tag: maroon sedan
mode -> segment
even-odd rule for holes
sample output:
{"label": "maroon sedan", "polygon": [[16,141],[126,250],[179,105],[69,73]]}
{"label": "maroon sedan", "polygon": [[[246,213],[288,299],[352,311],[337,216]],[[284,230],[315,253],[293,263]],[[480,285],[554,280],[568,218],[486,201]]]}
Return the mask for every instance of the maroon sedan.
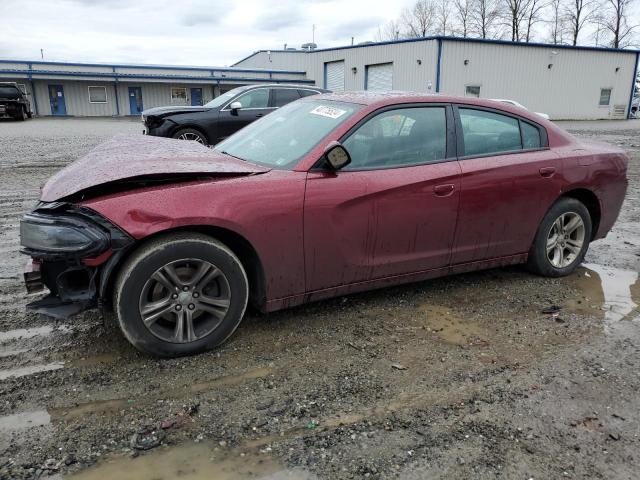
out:
{"label": "maroon sedan", "polygon": [[162,356],[189,354],[217,346],[232,334],[242,319],[249,301],[263,312],[339,295],[467,271],[524,263],[535,273],[548,276],[568,275],[581,263],[590,242],[605,236],[616,220],[626,191],[627,156],[616,147],[580,141],[533,113],[501,103],[468,98],[411,94],[346,94],[319,95],[291,103],[236,133],[211,150],[195,143],[148,137],[116,137],[52,177],[43,188],[40,204],[21,221],[22,250],[32,258],[24,277],[30,292],[47,286],[51,295],[30,305],[32,309],[61,318],[95,306],[112,305],[124,334],[136,348]]}

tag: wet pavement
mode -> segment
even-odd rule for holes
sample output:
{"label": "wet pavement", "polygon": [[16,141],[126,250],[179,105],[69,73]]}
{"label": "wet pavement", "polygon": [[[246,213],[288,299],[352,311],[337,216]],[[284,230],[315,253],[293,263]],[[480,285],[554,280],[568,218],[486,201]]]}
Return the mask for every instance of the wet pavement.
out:
{"label": "wet pavement", "polygon": [[215,479],[238,478],[287,479],[384,478],[577,478],[636,479],[640,470],[640,267],[640,122],[573,122],[565,124],[575,134],[620,145],[631,154],[628,197],[616,226],[606,239],[592,244],[584,265],[566,279],[542,279],[516,267],[467,274],[325,301],[264,316],[250,312],[232,340],[216,351],[190,358],[160,360],[139,354],[128,345],[111,320],[91,311],[66,322],[53,322],[23,311],[33,297],[24,293],[19,273],[26,259],[18,254],[18,219],[36,201],[39,185],[57,169],[117,132],[139,132],[138,122],[97,119],[37,120],[22,123],[0,122],[0,167],[3,171],[0,198],[0,479],[29,478],[80,479]]}

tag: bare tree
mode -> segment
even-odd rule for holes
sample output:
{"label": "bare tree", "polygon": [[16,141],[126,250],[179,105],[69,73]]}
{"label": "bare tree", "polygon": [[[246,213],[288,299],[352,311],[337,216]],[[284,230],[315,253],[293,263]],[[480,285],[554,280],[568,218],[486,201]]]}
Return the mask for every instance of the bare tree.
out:
{"label": "bare tree", "polygon": [[521,41],[524,37],[523,29],[525,32],[527,27],[523,28],[526,17],[530,7],[531,0],[505,0],[505,9],[504,16],[505,24],[509,27],[511,34],[511,41]]}
{"label": "bare tree", "polygon": [[530,0],[527,11],[526,16],[526,26],[525,41],[529,43],[532,39],[533,33],[533,29],[534,25],[542,20],[541,15],[545,10],[549,4],[544,0]]}
{"label": "bare tree", "polygon": [[549,42],[555,44],[560,44],[564,43],[564,37],[567,30],[567,22],[566,17],[564,14],[564,0],[551,0],[549,5],[549,10],[546,21],[549,25]]}
{"label": "bare tree", "polygon": [[423,37],[432,32],[435,21],[435,7],[432,0],[418,0],[412,8],[408,8],[403,11],[400,21],[405,31],[405,35],[410,38]]}
{"label": "bare tree", "polygon": [[459,34],[466,38],[470,34],[472,10],[473,5],[472,4],[473,0],[453,0],[454,10],[455,16],[458,24]]}
{"label": "bare tree", "polygon": [[390,20],[381,27],[379,25],[375,38],[376,41],[391,41],[400,39],[400,26],[398,22],[394,20]]}
{"label": "bare tree", "polygon": [[452,33],[453,26],[452,11],[451,4],[450,0],[438,0],[435,7],[436,17],[436,30],[438,34],[443,35],[447,35]]}
{"label": "bare tree", "polygon": [[565,13],[572,37],[572,44],[577,45],[580,32],[587,23],[594,20],[595,4],[593,0],[572,0],[567,3]]}
{"label": "bare tree", "polygon": [[630,24],[628,16],[633,2],[633,0],[606,0],[603,6],[606,9],[599,18],[598,21],[603,28],[611,37],[610,45],[614,48],[624,48],[634,45],[634,32],[638,28],[638,24]]}
{"label": "bare tree", "polygon": [[472,19],[471,23],[472,29],[479,37],[484,39],[489,38],[494,38],[496,35],[496,25],[500,16],[500,5],[497,0],[475,0],[472,6]]}

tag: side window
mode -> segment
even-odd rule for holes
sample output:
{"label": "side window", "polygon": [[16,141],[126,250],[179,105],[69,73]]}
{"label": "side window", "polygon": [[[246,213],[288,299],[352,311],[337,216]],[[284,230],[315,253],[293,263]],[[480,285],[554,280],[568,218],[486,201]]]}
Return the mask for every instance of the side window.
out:
{"label": "side window", "polygon": [[300,98],[297,89],[279,89],[275,88],[277,89],[273,89],[274,101],[274,107],[280,107]]}
{"label": "side window", "polygon": [[523,145],[524,149],[533,149],[541,147],[541,141],[540,132],[538,128],[532,125],[525,122],[521,122],[522,135]]}
{"label": "side window", "polygon": [[243,109],[254,108],[268,108],[269,100],[269,90],[265,88],[258,89],[252,90],[242,95],[234,101],[239,101],[241,104]]}
{"label": "side window", "polygon": [[434,162],[444,159],[446,155],[446,112],[444,107],[419,107],[392,110],[384,112],[370,119],[343,142],[352,159],[352,163],[344,170],[372,169],[412,165]]}
{"label": "side window", "polygon": [[314,95],[318,94],[318,92],[311,90],[306,90],[300,89],[302,90],[298,90],[298,92],[301,97],[305,97]]}
{"label": "side window", "polygon": [[600,93],[599,106],[609,106],[611,97],[612,89],[606,88],[600,89]]}
{"label": "side window", "polygon": [[459,108],[459,112],[462,128],[464,144],[464,155],[484,155],[522,149],[519,122],[516,118],[490,112],[479,110]]}
{"label": "side window", "polygon": [[480,86],[468,85],[465,89],[465,96],[470,97],[474,97],[479,98],[480,96],[480,91],[481,87]]}

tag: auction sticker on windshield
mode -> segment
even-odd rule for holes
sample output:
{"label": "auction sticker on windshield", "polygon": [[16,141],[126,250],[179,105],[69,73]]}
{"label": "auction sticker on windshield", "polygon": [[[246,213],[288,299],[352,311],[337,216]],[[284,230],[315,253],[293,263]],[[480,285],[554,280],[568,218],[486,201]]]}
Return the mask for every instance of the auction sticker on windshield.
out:
{"label": "auction sticker on windshield", "polygon": [[320,105],[313,109],[310,113],[334,119],[338,118],[347,112],[344,110],[332,107],[324,106]]}

